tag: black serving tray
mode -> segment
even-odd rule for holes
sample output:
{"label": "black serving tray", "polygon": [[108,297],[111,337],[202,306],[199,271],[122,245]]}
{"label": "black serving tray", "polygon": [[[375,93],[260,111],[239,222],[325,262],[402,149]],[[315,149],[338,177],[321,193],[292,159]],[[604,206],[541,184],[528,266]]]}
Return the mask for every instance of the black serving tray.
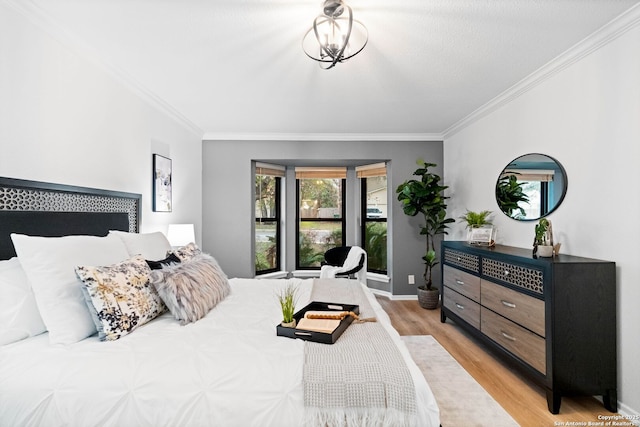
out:
{"label": "black serving tray", "polygon": [[[314,331],[308,331],[294,328],[284,327],[279,324],[276,328],[278,336],[282,336],[327,344],[334,344],[354,319],[350,316],[346,316],[342,320],[337,328],[331,333],[326,333]],[[321,302],[313,301],[303,308],[294,314],[294,318],[297,324],[307,311],[351,311],[359,315],[359,305]]]}

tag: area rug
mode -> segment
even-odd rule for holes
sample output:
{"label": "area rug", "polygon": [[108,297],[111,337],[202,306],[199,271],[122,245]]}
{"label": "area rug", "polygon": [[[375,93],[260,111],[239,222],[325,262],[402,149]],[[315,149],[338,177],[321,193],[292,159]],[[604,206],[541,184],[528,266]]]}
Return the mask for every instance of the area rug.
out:
{"label": "area rug", "polygon": [[481,427],[513,427],[518,425],[513,419],[433,337],[428,335],[420,336],[401,336],[413,358],[427,380],[439,406],[442,427],[474,426]]}

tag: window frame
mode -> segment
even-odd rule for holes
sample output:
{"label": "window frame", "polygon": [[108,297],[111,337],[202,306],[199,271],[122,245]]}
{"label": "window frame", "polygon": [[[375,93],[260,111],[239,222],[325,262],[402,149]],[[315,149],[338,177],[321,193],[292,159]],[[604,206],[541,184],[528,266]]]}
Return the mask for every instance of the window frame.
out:
{"label": "window frame", "polygon": [[[367,217],[367,177],[360,177],[360,188],[361,198],[360,202],[361,214],[361,224],[360,231],[362,246],[366,251],[366,232],[368,223],[387,223],[387,229],[389,224],[388,219],[388,213],[387,217],[371,218]],[[371,268],[368,264],[367,268],[367,272],[375,273],[384,275],[388,275],[388,258],[386,255],[386,267],[384,270]]]}
{"label": "window frame", "polygon": [[346,228],[346,178],[323,178],[326,179],[341,179],[341,218],[301,218],[300,213],[300,179],[314,179],[312,178],[296,178],[296,217],[295,234],[296,238],[295,249],[295,266],[296,270],[320,270],[322,266],[301,266],[300,261],[300,226],[302,222],[341,222],[342,241],[340,246],[345,246]]}
{"label": "window frame", "polygon": [[[275,233],[276,235],[275,240],[276,254],[275,267],[263,270],[258,270],[255,261],[255,254],[254,257],[254,274],[257,276],[281,271],[282,261],[281,230],[282,207],[282,188],[281,177],[260,173],[256,173],[256,176],[269,176],[275,179],[275,217],[264,218],[262,217],[255,217],[255,205],[254,208],[255,225],[263,223],[275,223],[276,227]],[[254,248],[254,253],[257,254],[257,248]],[[255,241],[255,230],[254,232],[254,243]]]}

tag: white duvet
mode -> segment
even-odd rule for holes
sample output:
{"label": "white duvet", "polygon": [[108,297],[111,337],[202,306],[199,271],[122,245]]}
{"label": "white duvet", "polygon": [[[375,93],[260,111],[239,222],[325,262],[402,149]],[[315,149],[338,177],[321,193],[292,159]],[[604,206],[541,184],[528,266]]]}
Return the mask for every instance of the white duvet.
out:
{"label": "white duvet", "polygon": [[[304,341],[276,336],[276,326],[281,316],[275,291],[294,281],[299,287],[298,309],[309,301],[312,280],[274,280],[232,279],[230,295],[204,318],[193,324],[182,326],[168,313],[115,342],[101,342],[94,336],[69,346],[50,346],[47,333],[0,348],[0,426],[79,426],[142,427],[146,426],[301,427],[304,414],[302,376]],[[433,394],[386,315],[371,293],[367,291],[368,298],[401,350],[413,375],[418,399],[418,427],[439,426],[438,408]]]}

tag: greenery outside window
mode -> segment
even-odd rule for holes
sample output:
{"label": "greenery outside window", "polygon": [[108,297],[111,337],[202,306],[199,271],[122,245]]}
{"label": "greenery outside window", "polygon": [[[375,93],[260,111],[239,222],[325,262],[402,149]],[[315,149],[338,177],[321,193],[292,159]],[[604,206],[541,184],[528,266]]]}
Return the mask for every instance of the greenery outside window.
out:
{"label": "greenery outside window", "polygon": [[356,167],[356,173],[361,183],[361,232],[363,247],[367,253],[368,271],[387,275],[387,184],[386,167],[385,163]]}
{"label": "greenery outside window", "polygon": [[343,238],[345,231],[345,214],[346,168],[342,167],[334,168],[298,168],[296,170],[297,217],[296,228],[297,239],[296,250],[296,269],[319,269],[324,256],[324,252],[331,248],[343,245]]}
{"label": "greenery outside window", "polygon": [[280,241],[281,205],[281,176],[284,176],[284,170],[257,164],[255,178],[255,275],[279,271],[281,267]]}

